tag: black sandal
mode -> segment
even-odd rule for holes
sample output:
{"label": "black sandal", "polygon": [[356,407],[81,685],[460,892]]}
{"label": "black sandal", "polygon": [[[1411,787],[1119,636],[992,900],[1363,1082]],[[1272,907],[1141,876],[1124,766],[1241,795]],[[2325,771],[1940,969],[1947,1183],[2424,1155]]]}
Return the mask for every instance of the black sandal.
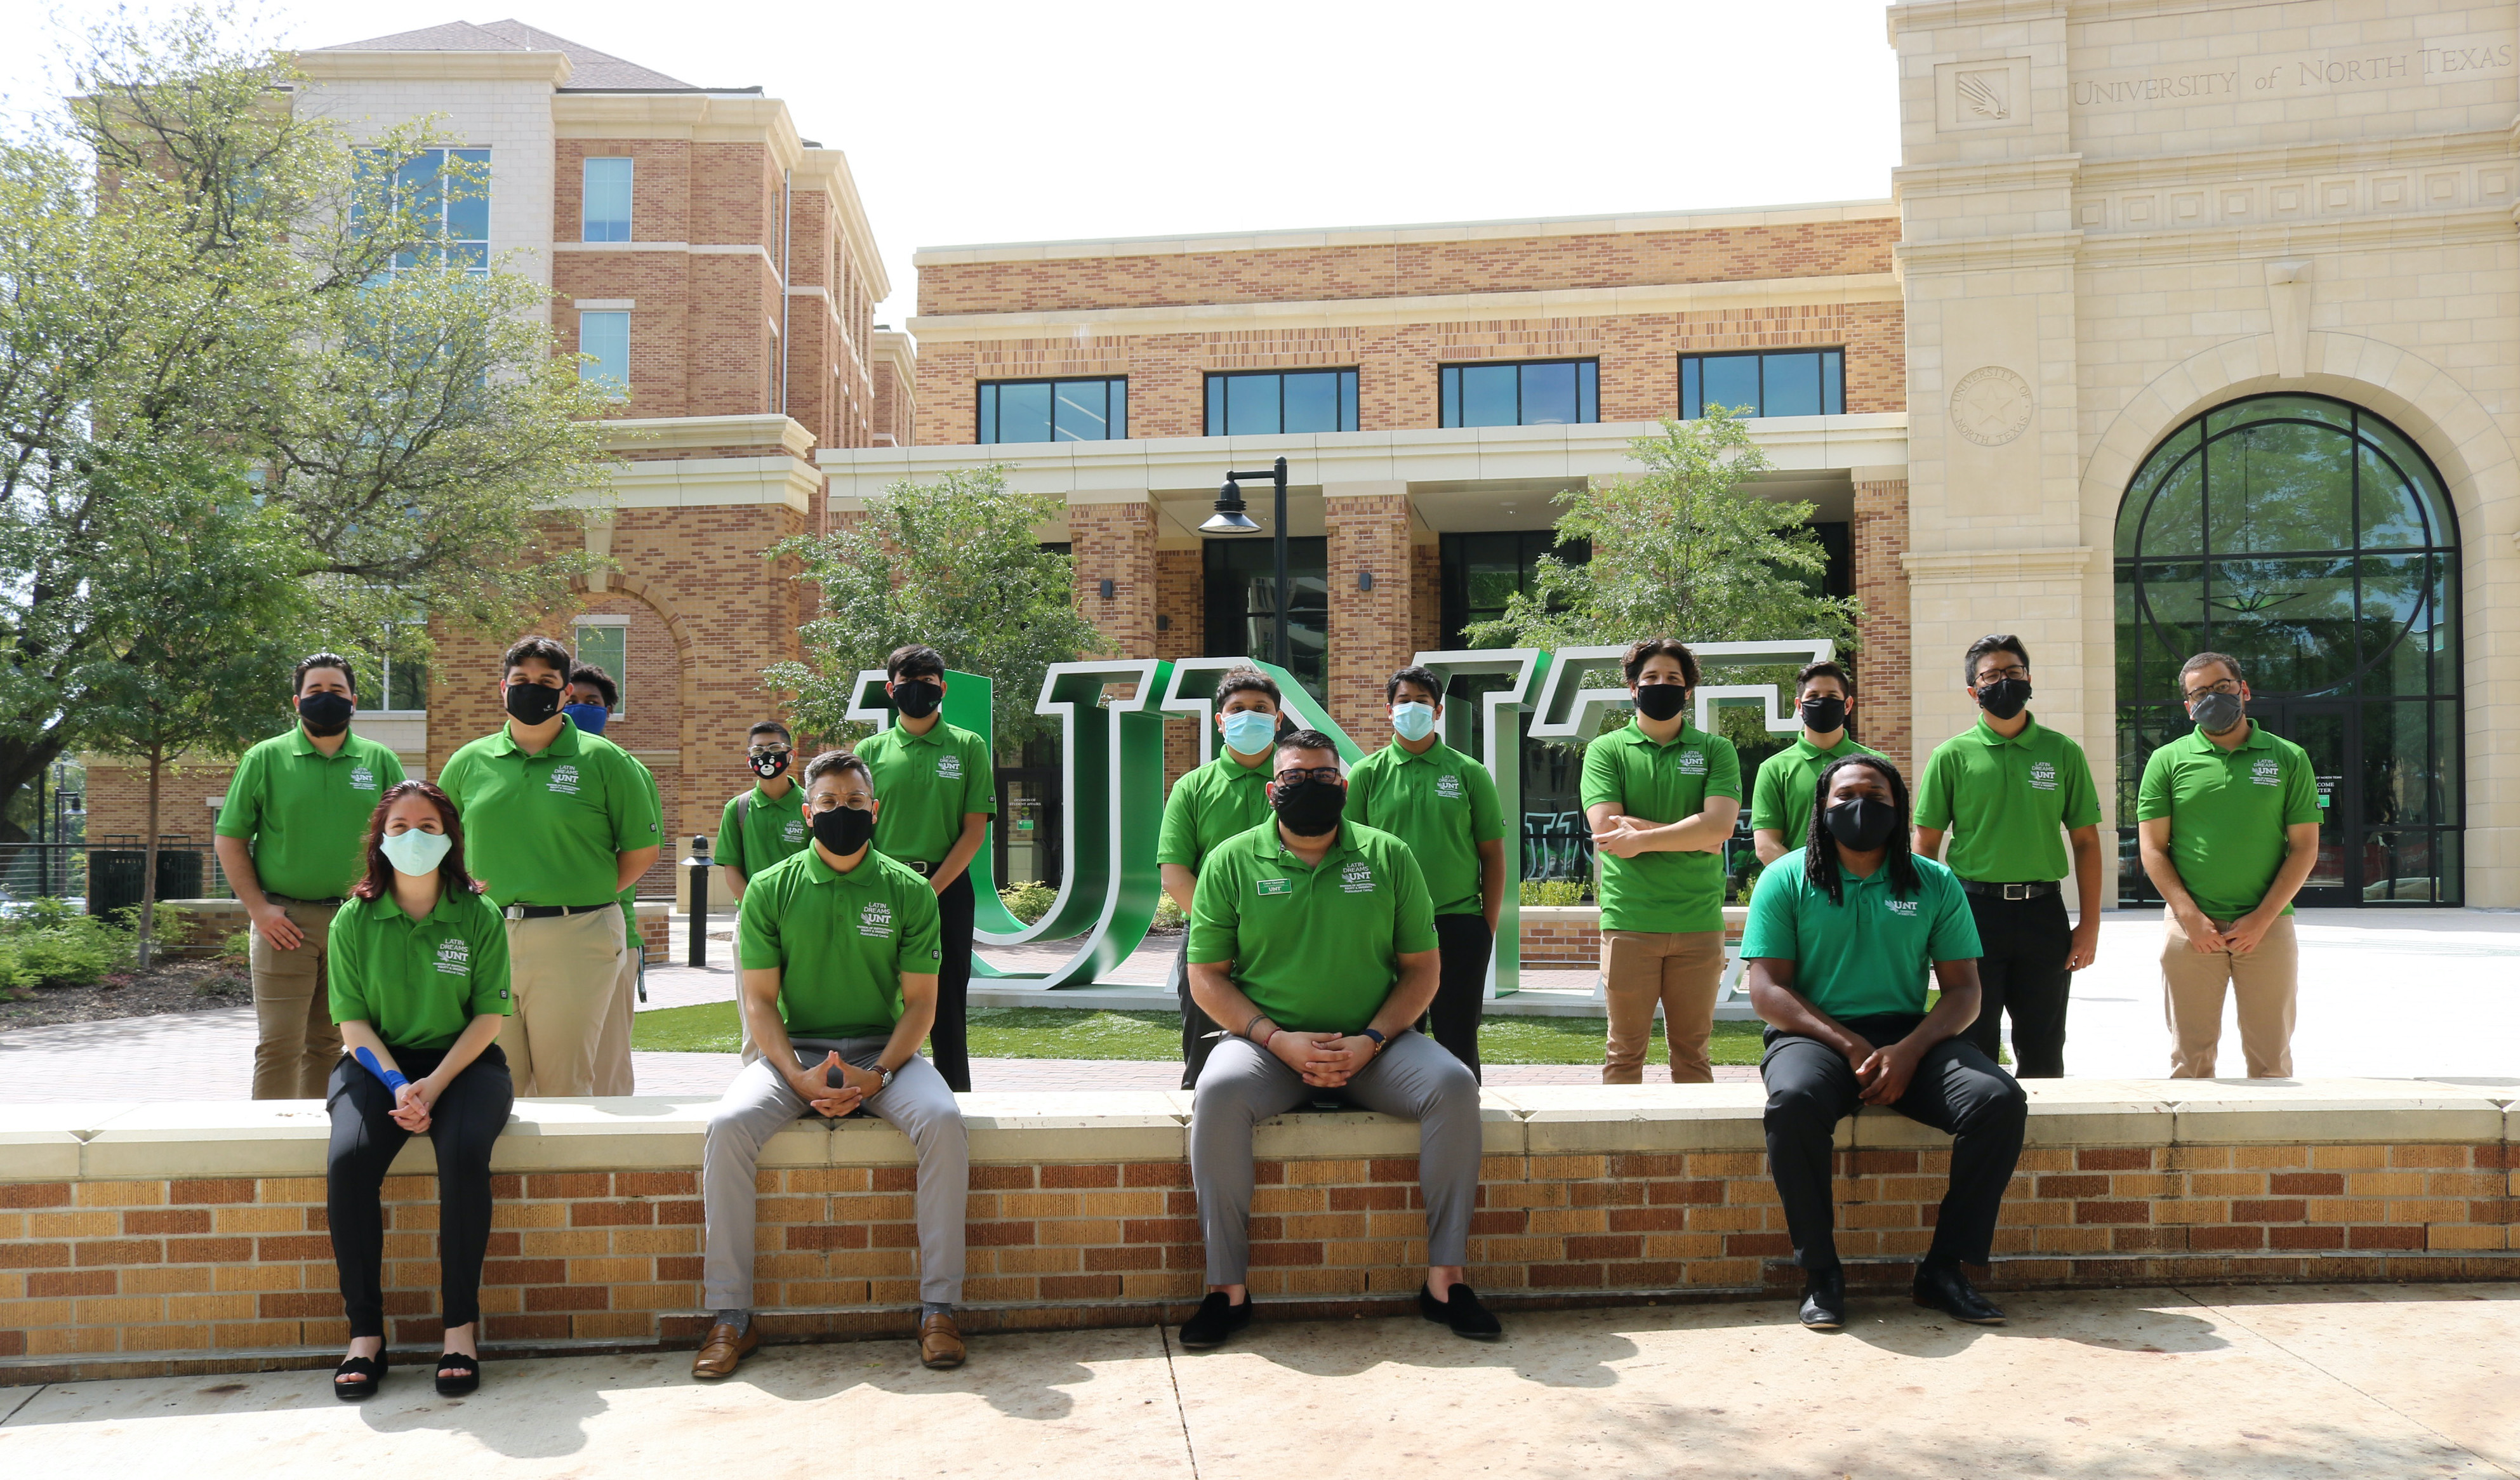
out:
{"label": "black sandal", "polygon": [[[450,1351],[442,1353],[436,1368],[435,1389],[440,1396],[457,1397],[472,1394],[479,1386],[479,1364],[474,1356]],[[457,1375],[448,1376],[449,1368],[457,1369]]]}
{"label": "black sandal", "polygon": [[[351,1357],[337,1366],[333,1387],[338,1398],[343,1401],[361,1401],[373,1396],[377,1391],[387,1368],[385,1353],[382,1349],[376,1358]],[[344,1376],[356,1377],[357,1381],[345,1382],[338,1380]]]}

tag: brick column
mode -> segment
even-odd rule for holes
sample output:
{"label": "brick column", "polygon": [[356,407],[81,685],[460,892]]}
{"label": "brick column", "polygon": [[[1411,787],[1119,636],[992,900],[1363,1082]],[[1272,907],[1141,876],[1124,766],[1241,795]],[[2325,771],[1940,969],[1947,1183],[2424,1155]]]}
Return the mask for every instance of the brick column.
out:
{"label": "brick column", "polygon": [[[1203,549],[1195,548],[1159,550],[1155,556],[1157,575],[1157,628],[1152,655],[1170,660],[1205,654]],[[1197,764],[1198,739],[1192,723],[1166,723],[1165,773],[1167,785]]]}
{"label": "brick column", "polygon": [[[1328,549],[1328,700],[1333,718],[1361,747],[1372,751],[1390,740],[1384,686],[1392,670],[1405,665],[1414,652],[1413,589],[1417,563],[1411,537],[1412,516],[1405,483],[1378,482],[1324,486]],[[1359,590],[1359,575],[1370,571],[1374,580],[1372,591]]]}
{"label": "brick column", "polygon": [[[1156,652],[1157,577],[1154,510],[1141,493],[1132,502],[1071,503],[1068,514],[1079,610],[1104,637],[1104,656],[1145,657]],[[1104,581],[1110,582],[1111,596],[1102,595]]]}
{"label": "brick column", "polygon": [[1915,778],[1909,581],[1902,561],[1909,544],[1908,480],[1903,476],[1855,479],[1852,539],[1855,588],[1866,612],[1860,624],[1859,692],[1855,731],[1864,743],[1894,758],[1913,785]]}

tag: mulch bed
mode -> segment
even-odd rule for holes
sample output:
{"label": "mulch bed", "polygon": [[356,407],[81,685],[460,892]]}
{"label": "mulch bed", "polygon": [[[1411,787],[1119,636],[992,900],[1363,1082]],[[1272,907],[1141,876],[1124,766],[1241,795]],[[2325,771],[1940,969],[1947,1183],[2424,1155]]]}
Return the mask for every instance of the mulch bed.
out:
{"label": "mulch bed", "polygon": [[220,960],[175,960],[163,961],[145,970],[111,974],[92,986],[24,989],[0,1004],[0,1031],[18,1028],[244,1007],[251,1005],[250,979],[242,964]]}

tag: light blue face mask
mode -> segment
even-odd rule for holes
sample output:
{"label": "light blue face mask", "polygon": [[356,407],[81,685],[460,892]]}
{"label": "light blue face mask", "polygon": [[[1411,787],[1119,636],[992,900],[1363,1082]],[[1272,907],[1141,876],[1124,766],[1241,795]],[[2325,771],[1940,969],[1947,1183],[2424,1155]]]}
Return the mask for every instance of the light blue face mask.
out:
{"label": "light blue face mask", "polygon": [[451,847],[451,840],[444,833],[413,829],[400,833],[384,836],[379,844],[388,861],[400,874],[426,876],[436,872]]}
{"label": "light blue face mask", "polygon": [[1241,755],[1255,755],[1267,750],[1277,732],[1278,722],[1276,716],[1260,711],[1242,710],[1227,714],[1223,721],[1223,737],[1228,747]]}
{"label": "light blue face mask", "polygon": [[609,712],[608,707],[600,703],[590,704],[571,703],[562,706],[562,712],[571,720],[579,730],[585,733],[601,736],[608,722]]}
{"label": "light blue face mask", "polygon": [[1425,702],[1411,701],[1392,705],[1390,712],[1391,722],[1395,732],[1401,739],[1414,742],[1424,739],[1432,733],[1435,725],[1436,715],[1434,706]]}

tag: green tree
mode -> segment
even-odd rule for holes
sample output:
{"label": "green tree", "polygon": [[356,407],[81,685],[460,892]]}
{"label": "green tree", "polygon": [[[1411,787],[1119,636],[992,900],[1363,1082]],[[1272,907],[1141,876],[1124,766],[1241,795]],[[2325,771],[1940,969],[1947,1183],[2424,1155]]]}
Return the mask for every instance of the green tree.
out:
{"label": "green tree", "polygon": [[920,642],[936,648],[951,667],[992,678],[997,740],[1002,747],[1016,747],[1043,726],[1034,709],[1047,667],[1102,649],[1102,637],[1074,609],[1072,559],[1041,547],[1034,530],[1063,512],[1056,498],[1010,492],[1001,466],[949,472],[933,483],[895,482],[862,514],[829,535],[792,538],[772,552],[802,561],[800,579],[820,587],[823,611],[800,630],[806,660],[775,664],[764,672],[765,687],[794,693],[794,714],[807,731],[835,740],[855,739],[867,729],[845,718],[857,672],[878,667],[897,647]]}
{"label": "green tree", "polygon": [[160,516],[165,469],[247,471],[272,521],[263,535],[292,545],[290,564],[334,632],[382,633],[419,605],[440,620],[499,627],[562,599],[584,557],[541,549],[537,511],[607,483],[600,388],[580,384],[541,320],[548,294],[519,277],[449,256],[440,202],[487,188],[476,172],[411,167],[430,136],[427,119],[353,147],[332,122],[293,110],[287,59],[232,36],[224,14],[196,9],[141,26],[120,20],[97,27],[73,65],[73,101],[0,137],[0,840],[22,837],[7,805],[53,758],[90,739],[92,686],[73,675],[121,660],[158,613],[153,589],[123,583],[122,526]]}

